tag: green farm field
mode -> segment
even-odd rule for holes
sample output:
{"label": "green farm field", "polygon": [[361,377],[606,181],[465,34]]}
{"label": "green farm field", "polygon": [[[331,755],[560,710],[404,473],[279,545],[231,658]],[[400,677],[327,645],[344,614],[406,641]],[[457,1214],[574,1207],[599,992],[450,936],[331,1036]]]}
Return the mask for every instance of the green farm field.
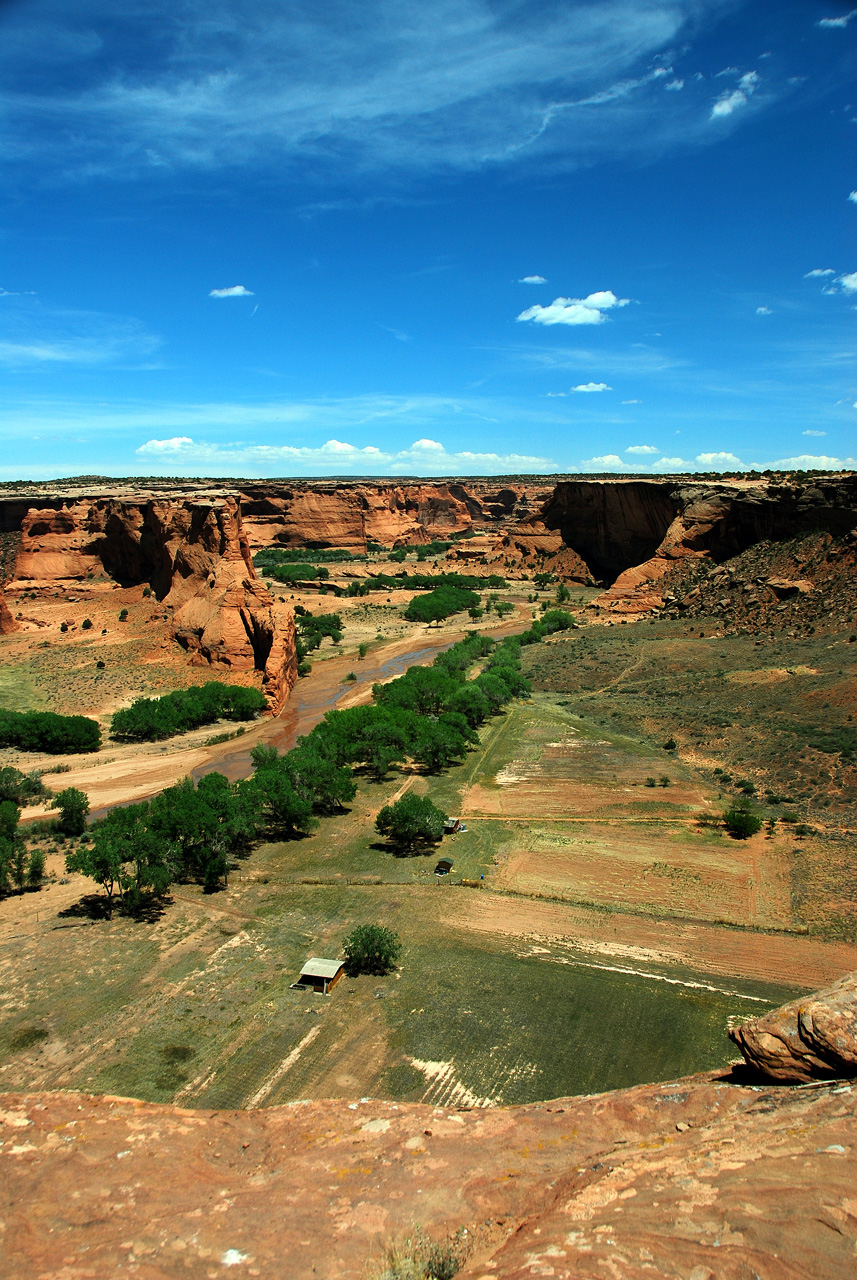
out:
{"label": "green farm field", "polygon": [[[778,866],[777,841],[737,844],[699,824],[718,794],[692,764],[671,758],[644,736],[599,725],[555,693],[540,693],[491,721],[465,763],[438,777],[395,771],[382,785],[363,780],[348,814],[323,820],[312,836],[257,848],[216,895],[179,885],[156,920],[100,919],[90,882],[62,875],[59,854],[51,855],[59,880],[44,892],[0,904],[0,1086],[7,1090],[69,1088],[205,1107],[269,1106],[301,1098],[373,1096],[471,1105],[518,1102],[604,1089],[726,1066],[732,1055],[726,1027],[857,966],[857,948],[795,931],[790,896],[772,869],[766,882],[758,869]],[[377,810],[407,786],[425,792],[467,826],[442,847],[454,857],[454,874],[439,882],[432,872],[438,854],[397,858],[373,830]],[[400,969],[384,978],[343,979],[327,998],[290,988],[308,956],[338,956],[344,934],[360,922],[383,923],[400,933],[404,946]],[[671,774],[670,788],[645,785],[656,769]]]}

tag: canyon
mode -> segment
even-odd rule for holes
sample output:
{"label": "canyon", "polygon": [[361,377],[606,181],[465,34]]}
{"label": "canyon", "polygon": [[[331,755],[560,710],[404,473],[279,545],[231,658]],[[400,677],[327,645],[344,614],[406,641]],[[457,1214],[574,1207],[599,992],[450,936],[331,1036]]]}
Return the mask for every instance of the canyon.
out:
{"label": "canyon", "polygon": [[[542,825],[538,889],[513,883],[517,863],[504,852],[452,894],[392,863],[379,877],[376,847],[344,856],[348,837],[332,830],[260,856],[217,901],[182,886],[164,919],[152,926],[85,916],[81,885],[55,881],[40,921],[38,893],[22,897],[23,925],[7,919],[10,974],[19,973],[17,1026],[52,1033],[21,1051],[31,1077],[7,1076],[0,1099],[0,1241],[11,1276],[89,1280],[124,1271],[147,1280],[234,1275],[315,1277],[384,1277],[384,1250],[422,1234],[460,1249],[463,1278],[579,1280],[833,1280],[857,1274],[855,976],[730,1030],[748,1065],[585,1096],[489,1107],[438,1093],[417,1103],[359,1073],[387,1046],[396,991],[413,982],[410,1013],[507,1002],[511,971],[539,955],[579,993],[584,971],[640,965],[654,989],[689,975],[659,965],[654,938],[697,936],[694,917],[589,911],[602,933],[575,970],[556,939],[574,936],[577,908],[549,896],[545,878],[588,856],[581,787],[569,793],[568,832],[527,799],[541,776],[529,755],[524,778],[515,756],[497,786],[473,787],[467,819],[479,839],[503,817],[479,806],[499,796],[509,838],[530,850]],[[258,548],[345,548],[356,554],[447,541],[438,568],[503,575],[516,586],[519,630],[533,613],[525,598],[536,571],[580,590],[572,666],[588,679],[588,636],[615,643],[615,669],[592,672],[592,688],[608,687],[625,670],[638,697],[642,666],[617,646],[651,629],[621,625],[655,617],[685,645],[692,618],[749,653],[761,628],[786,637],[819,629],[842,683],[812,696],[845,705],[855,591],[857,479],[853,476],[734,479],[510,477],[497,481],[101,481],[0,487],[0,630],[13,664],[47,654],[95,669],[96,648],[79,633],[86,616],[110,666],[166,662],[169,676],[233,678],[264,688],[273,717],[240,741],[246,755],[298,707],[293,602],[261,580],[251,558]],[[61,972],[96,973],[91,991],[117,1007],[86,1014],[84,1040],[98,1060],[143,1063],[166,1051],[202,1051],[202,1027],[242,1019],[224,1038],[222,1073],[251,1049],[296,1083],[262,1109],[227,1093],[185,1107],[184,1085],[168,1104],[120,1073],[108,1083],[72,1075],[73,1037],[43,991],[51,955]],[[775,958],[810,946],[830,949],[821,983],[855,966],[851,944],[811,938],[789,913],[788,859],[767,836],[718,850],[684,816],[645,869],[657,897],[704,895],[704,859],[733,860],[753,910],[783,870],[782,917],[700,933],[700,954],[722,947],[722,980],[741,946]],[[458,923],[437,928],[443,945],[387,984],[348,993],[344,982],[323,1009],[269,1003],[257,1027],[245,1005],[272,998],[283,969],[305,954],[331,955],[349,911],[401,913],[411,936],[438,910]],[[562,683],[556,730],[546,731],[545,793],[556,799],[574,756],[606,749],[610,719],[582,734],[587,695]],[[474,978],[472,998],[452,969],[434,997],[430,979],[470,916],[497,948],[512,948],[502,982]],[[341,602],[355,609],[349,649],[320,663],[318,717],[346,688],[358,701],[383,666],[384,648],[359,667],[356,640],[375,639],[376,621],[357,634],[359,600]],[[646,769],[671,773],[671,791],[629,790],[630,802],[687,803],[682,762],[659,745]],[[168,781],[207,762],[201,734],[185,755],[150,753]],[[759,683],[818,678],[814,665],[779,655],[758,673]],[[144,943],[161,949],[156,969],[120,971],[118,955],[134,957]],[[339,1063],[322,1092],[302,1083],[316,1054]],[[157,1018],[120,992],[138,989],[165,997]],[[851,828],[828,808],[824,838],[847,845]],[[412,1049],[408,1061],[442,1076],[444,1054]],[[699,842],[700,862],[672,868],[677,841]],[[97,792],[86,760],[62,782]],[[710,999],[698,976],[681,987],[683,1001]],[[533,753],[536,728],[524,721],[514,745]],[[742,690],[757,676],[745,655],[735,671]],[[840,875],[825,892],[848,905],[850,889]],[[135,1048],[139,1021],[155,1029],[150,1047]],[[682,737],[683,758],[700,763],[703,747]],[[540,975],[527,999],[536,1015],[546,979]],[[236,989],[226,1002],[228,965],[240,963]],[[634,827],[628,846],[639,859],[644,827]],[[545,644],[543,660],[559,662],[560,639]],[[353,820],[372,824],[368,792]],[[679,706],[680,673],[662,699]],[[408,594],[394,591],[390,618]],[[474,973],[480,949],[464,953]],[[790,995],[811,981],[793,976]]]}

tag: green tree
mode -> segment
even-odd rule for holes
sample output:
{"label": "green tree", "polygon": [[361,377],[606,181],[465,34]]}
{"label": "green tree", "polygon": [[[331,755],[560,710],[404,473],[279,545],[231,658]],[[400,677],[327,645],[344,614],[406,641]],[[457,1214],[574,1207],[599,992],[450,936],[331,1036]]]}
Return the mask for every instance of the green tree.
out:
{"label": "green tree", "polygon": [[561,605],[570,599],[571,594],[569,589],[565,583],[561,582],[557,586],[554,599],[557,605]]}
{"label": "green tree", "polygon": [[723,813],[723,820],[729,834],[738,839],[746,839],[758,832],[762,826],[762,818],[750,809],[748,805],[737,800]]}
{"label": "green tree", "polygon": [[86,830],[86,819],[90,807],[88,797],[83,791],[73,787],[69,787],[57,793],[52,802],[52,807],[59,810],[60,815],[57,822],[57,826],[62,833],[69,836],[79,836]]}
{"label": "green tree", "polygon": [[447,815],[427,798],[408,791],[401,799],[382,808],[377,816],[375,826],[379,833],[388,838],[398,849],[411,850],[421,844],[436,842],[442,838]]}
{"label": "green tree", "polygon": [[370,924],[356,926],[343,941],[343,948],[346,958],[346,969],[349,975],[356,976],[361,973],[380,975],[386,974],[395,964],[401,953],[401,945],[398,935],[393,931],[383,926]]}

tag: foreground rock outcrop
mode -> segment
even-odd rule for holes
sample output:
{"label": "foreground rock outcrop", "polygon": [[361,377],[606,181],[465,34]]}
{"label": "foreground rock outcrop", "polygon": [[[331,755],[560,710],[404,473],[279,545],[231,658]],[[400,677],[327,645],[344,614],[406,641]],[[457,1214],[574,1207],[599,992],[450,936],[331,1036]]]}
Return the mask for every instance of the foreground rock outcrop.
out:
{"label": "foreground rock outcrop", "polygon": [[23,517],[15,577],[18,584],[76,583],[105,573],[122,585],[147,584],[172,615],[173,635],[198,661],[263,674],[263,688],[275,713],[281,708],[297,675],[293,619],[277,625],[271,596],[255,573],[237,499],[229,495],[176,501],[158,498],[126,500],[118,497],[76,501],[60,508],[30,508]]}
{"label": "foreground rock outcrop", "polygon": [[730,1037],[742,1052],[747,1063],[767,1079],[792,1083],[803,1083],[816,1079],[850,1077],[857,1076],[857,974],[850,974],[828,988],[792,1002],[729,1032]]}
{"label": "foreground rock outcrop", "polygon": [[312,1102],[252,1112],[191,1111],[115,1098],[68,1094],[0,1096],[4,1275],[11,1280],[98,1280],[109,1275],[134,1274],[149,1280],[245,1275],[271,1280],[367,1276],[366,1264],[417,1224],[435,1239],[465,1230],[474,1248],[460,1276],[520,1280],[541,1275],[563,1280],[798,1280],[840,1280],[857,1275],[857,1115],[851,1086],[822,1085],[800,1090],[744,1087],[704,1076],[601,1095],[506,1109],[464,1111],[382,1102]]}

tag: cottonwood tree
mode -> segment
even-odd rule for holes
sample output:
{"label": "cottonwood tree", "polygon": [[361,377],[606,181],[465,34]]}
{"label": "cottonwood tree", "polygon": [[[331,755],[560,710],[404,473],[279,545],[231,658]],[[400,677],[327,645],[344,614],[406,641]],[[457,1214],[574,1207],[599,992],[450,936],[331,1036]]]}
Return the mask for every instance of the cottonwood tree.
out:
{"label": "cottonwood tree", "polygon": [[370,924],[356,926],[343,942],[343,948],[346,958],[346,970],[352,977],[362,973],[382,975],[386,973],[393,967],[401,952],[401,945],[398,935],[393,931],[383,926]]}
{"label": "cottonwood tree", "polygon": [[437,806],[427,798],[408,792],[392,805],[384,806],[377,815],[375,826],[379,833],[389,838],[394,845],[403,850],[411,850],[418,845],[437,841],[442,838],[447,815]]}

